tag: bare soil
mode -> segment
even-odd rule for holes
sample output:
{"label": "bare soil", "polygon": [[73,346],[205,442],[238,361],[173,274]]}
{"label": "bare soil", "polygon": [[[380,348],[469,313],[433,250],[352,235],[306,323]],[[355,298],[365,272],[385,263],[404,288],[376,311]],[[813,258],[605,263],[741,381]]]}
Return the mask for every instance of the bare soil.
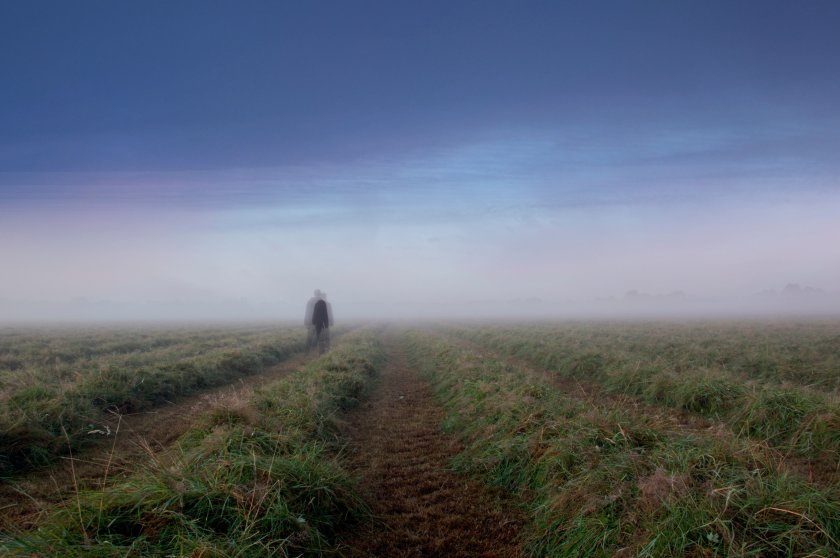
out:
{"label": "bare soil", "polygon": [[507,557],[522,556],[517,534],[523,522],[523,514],[516,504],[478,482],[457,473],[450,468],[450,461],[462,448],[454,437],[440,431],[445,412],[434,401],[430,386],[407,364],[401,348],[388,339],[390,347],[388,364],[377,387],[368,402],[349,414],[344,430],[349,439],[346,462],[350,470],[361,477],[361,487],[372,507],[375,521],[353,533],[345,534],[340,552],[346,558],[371,557]]}
{"label": "bare soil", "polygon": [[139,462],[146,460],[151,452],[158,452],[173,446],[181,435],[194,426],[201,416],[212,408],[232,406],[237,401],[247,400],[256,388],[279,379],[302,366],[319,355],[298,354],[260,374],[243,377],[238,382],[200,392],[148,411],[126,415],[114,415],[98,429],[110,428],[110,435],[91,434],[104,437],[100,443],[70,457],[65,457],[49,469],[33,472],[10,479],[0,480],[0,530],[26,529],[36,526],[46,510],[72,497],[78,489],[98,489],[111,484],[131,473]]}

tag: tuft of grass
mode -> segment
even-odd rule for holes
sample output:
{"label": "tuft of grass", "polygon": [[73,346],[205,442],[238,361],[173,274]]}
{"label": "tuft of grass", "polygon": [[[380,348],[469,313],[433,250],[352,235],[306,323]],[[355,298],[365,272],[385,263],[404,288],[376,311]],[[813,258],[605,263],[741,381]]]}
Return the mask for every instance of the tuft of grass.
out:
{"label": "tuft of grass", "polygon": [[671,375],[661,374],[654,377],[650,384],[646,394],[649,400],[656,402],[663,402],[669,406],[709,416],[719,417],[724,416],[733,410],[742,406],[746,398],[747,390],[743,384],[724,374],[707,371],[702,373],[679,375]]}
{"label": "tuft of grass", "polygon": [[836,406],[828,405],[820,398],[791,389],[765,389],[758,392],[750,403],[737,414],[735,424],[750,437],[766,439],[769,444],[776,446],[784,446],[791,452],[807,455],[825,451],[832,451],[836,454],[840,445],[840,409]]}

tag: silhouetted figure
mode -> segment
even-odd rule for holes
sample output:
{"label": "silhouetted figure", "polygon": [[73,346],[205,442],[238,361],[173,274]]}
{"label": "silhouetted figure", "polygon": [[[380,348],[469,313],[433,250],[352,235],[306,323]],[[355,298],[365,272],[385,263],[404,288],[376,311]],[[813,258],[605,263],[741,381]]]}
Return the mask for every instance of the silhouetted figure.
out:
{"label": "silhouetted figure", "polygon": [[314,303],[312,318],[312,324],[315,331],[315,338],[320,354],[329,349],[330,341],[329,337],[330,317],[327,302],[322,298]]}
{"label": "silhouetted figure", "polygon": [[307,328],[307,337],[306,346],[307,352],[311,351],[316,345],[317,341],[317,337],[314,325],[313,324],[313,313],[315,304],[322,299],[322,294],[319,289],[315,289],[312,298],[307,302],[304,321],[304,324]]}

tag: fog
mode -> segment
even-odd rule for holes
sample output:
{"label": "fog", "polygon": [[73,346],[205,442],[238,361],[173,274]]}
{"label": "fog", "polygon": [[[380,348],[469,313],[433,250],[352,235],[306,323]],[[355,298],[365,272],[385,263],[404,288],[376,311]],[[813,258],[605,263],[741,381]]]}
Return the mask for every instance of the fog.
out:
{"label": "fog", "polygon": [[[658,204],[598,207],[531,207],[482,215],[448,200],[449,215],[427,217],[434,209],[393,203],[384,209],[363,203],[327,208],[315,206],[277,212],[255,209],[195,211],[106,207],[6,212],[0,225],[2,272],[0,279],[0,321],[87,320],[297,320],[314,288],[329,292],[338,320],[437,318],[538,318],[826,315],[840,315],[840,260],[834,240],[840,238],[840,203],[826,195],[821,200],[735,206],[728,201],[710,201],[699,208],[692,204]],[[309,214],[304,223],[289,214]]]}

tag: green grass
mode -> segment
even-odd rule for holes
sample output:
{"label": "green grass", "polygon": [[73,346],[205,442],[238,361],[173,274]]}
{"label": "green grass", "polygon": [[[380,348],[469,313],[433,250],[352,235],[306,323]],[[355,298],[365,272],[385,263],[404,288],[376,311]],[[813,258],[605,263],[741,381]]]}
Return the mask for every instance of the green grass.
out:
{"label": "green grass", "polygon": [[[425,372],[447,412],[444,429],[462,438],[466,448],[453,462],[458,469],[517,495],[532,517],[524,536],[532,556],[692,556],[840,556],[840,486],[826,470],[837,464],[840,439],[838,396],[840,325],[829,323],[582,324],[448,328],[443,331],[546,369],[560,377],[600,384],[606,394],[626,394],[648,403],[636,409],[625,397],[579,398],[549,382],[544,375],[462,347],[439,336],[415,331],[406,338],[411,362]],[[241,402],[212,410],[180,440],[178,450],[151,457],[106,491],[74,494],[45,518],[38,530],[0,538],[0,554],[18,556],[314,556],[332,553],[335,532],[367,514],[351,477],[335,457],[343,442],[337,424],[343,412],[363,398],[383,355],[371,331],[347,334],[331,353]],[[7,469],[48,463],[71,446],[81,448],[93,437],[86,434],[109,409],[138,410],[203,387],[220,385],[274,363],[302,341],[302,332],[284,333],[257,327],[236,330],[168,331],[7,332],[0,335],[0,447]],[[704,426],[681,426],[673,418],[696,414]]]}
{"label": "green grass", "polygon": [[331,537],[339,527],[366,515],[366,506],[354,491],[353,480],[335,458],[338,440],[334,423],[343,410],[359,401],[382,359],[381,349],[370,332],[351,333],[336,349],[294,374],[259,391],[239,408],[227,408],[207,414],[205,422],[186,434],[175,456],[152,456],[136,475],[104,492],[85,492],[49,516],[37,530],[0,541],[0,549],[12,556],[227,556],[250,557],[320,555],[332,546]]}
{"label": "green grass", "polygon": [[[305,334],[298,328],[274,329],[262,327],[248,330],[210,330],[197,333],[160,331],[134,331],[140,340],[125,339],[131,334],[119,330],[111,334],[101,331],[67,333],[63,339],[60,332],[30,334],[21,341],[23,347],[12,351],[21,367],[0,372],[0,378],[6,378],[0,402],[0,474],[10,474],[48,465],[56,458],[97,441],[87,433],[99,426],[109,411],[129,413],[147,409],[202,389],[228,384],[242,377],[260,373],[305,348]],[[62,358],[60,365],[43,365]],[[85,348],[83,342],[90,342],[93,346]],[[40,344],[38,335],[44,335]]]}
{"label": "green grass", "polygon": [[512,327],[452,328],[451,333],[542,367],[564,377],[600,384],[608,393],[633,395],[652,403],[722,421],[738,434],[768,443],[783,452],[832,459],[840,458],[840,436],[834,434],[840,413],[837,389],[840,378],[840,344],[840,328],[833,322],[815,322],[808,324],[738,323],[712,324],[641,323],[637,324],[580,324]]}
{"label": "green grass", "polygon": [[445,428],[460,435],[468,447],[455,461],[456,467],[518,494],[528,507],[533,521],[526,535],[528,553],[535,556],[833,556],[840,552],[840,491],[836,488],[817,487],[780,469],[772,453],[734,436],[676,430],[652,416],[637,414],[615,404],[594,405],[559,392],[538,375],[420,334],[412,334],[410,346],[411,361],[426,372],[448,413]]}
{"label": "green grass", "polygon": [[717,369],[743,380],[755,380],[765,384],[787,385],[812,389],[823,393],[840,395],[840,352],[840,324],[836,320],[816,321],[805,322],[746,321],[742,322],[570,322],[563,324],[548,323],[455,328],[450,330],[485,345],[491,345],[509,354],[531,359],[546,368],[587,376],[599,381],[611,366],[624,363],[666,369],[676,373],[698,369]]}

